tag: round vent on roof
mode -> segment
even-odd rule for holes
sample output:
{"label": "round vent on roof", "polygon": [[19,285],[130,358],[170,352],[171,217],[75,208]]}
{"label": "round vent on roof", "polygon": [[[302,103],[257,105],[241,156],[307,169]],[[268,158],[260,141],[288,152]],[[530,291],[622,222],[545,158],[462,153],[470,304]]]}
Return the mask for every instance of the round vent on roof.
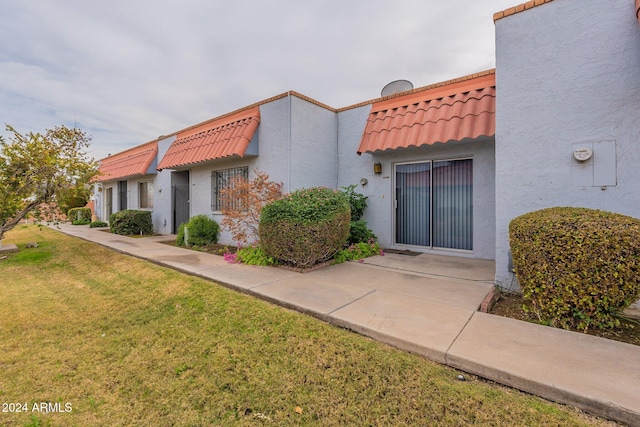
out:
{"label": "round vent on roof", "polygon": [[381,96],[383,97],[411,90],[414,88],[412,83],[407,80],[397,80],[389,83],[383,88],[381,92]]}

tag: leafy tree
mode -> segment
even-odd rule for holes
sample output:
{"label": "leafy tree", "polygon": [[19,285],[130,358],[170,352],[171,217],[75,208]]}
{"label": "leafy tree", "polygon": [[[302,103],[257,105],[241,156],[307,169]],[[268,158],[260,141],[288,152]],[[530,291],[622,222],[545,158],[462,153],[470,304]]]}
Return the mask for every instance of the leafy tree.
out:
{"label": "leafy tree", "polygon": [[268,174],[254,169],[255,178],[251,181],[241,177],[237,177],[231,180],[227,186],[221,192],[224,218],[221,222],[222,226],[230,231],[234,240],[241,246],[257,242],[258,238],[258,228],[261,210],[267,203],[282,198],[282,184],[270,181]]}
{"label": "leafy tree", "polygon": [[56,202],[58,207],[63,214],[68,214],[69,209],[85,207],[90,199],[90,187],[85,184],[78,184],[56,197]]}
{"label": "leafy tree", "polygon": [[83,131],[77,128],[68,128],[63,125],[46,130],[43,134],[30,132],[24,136],[7,124],[5,129],[14,134],[6,140],[0,136],[0,240],[7,231],[14,228],[21,220],[29,215],[41,220],[51,217],[52,211],[56,210],[56,201],[67,198],[80,187],[86,185],[97,172],[97,162],[88,158],[86,152],[91,138]]}

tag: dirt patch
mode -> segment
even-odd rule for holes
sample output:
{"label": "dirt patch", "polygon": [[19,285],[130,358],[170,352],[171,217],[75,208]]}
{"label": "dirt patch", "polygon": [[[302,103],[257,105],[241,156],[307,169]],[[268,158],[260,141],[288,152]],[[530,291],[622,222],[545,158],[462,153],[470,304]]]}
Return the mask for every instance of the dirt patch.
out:
{"label": "dirt patch", "polygon": [[[492,314],[535,323],[540,323],[534,313],[525,311],[522,306],[528,306],[520,294],[503,293],[489,312]],[[640,346],[640,320],[635,319],[621,318],[621,327],[604,330],[589,330],[587,333],[591,335],[635,345]]]}
{"label": "dirt patch", "polygon": [[330,259],[329,261],[321,262],[305,268],[292,266],[293,265],[275,265],[275,267],[282,269],[296,272],[301,273],[306,273],[320,269],[328,266],[332,264]]}
{"label": "dirt patch", "polygon": [[[226,253],[236,253],[237,249],[235,246],[216,244],[211,244],[204,246],[193,246],[186,249],[190,249],[211,254],[223,256]],[[170,246],[178,247],[178,246],[173,238],[172,240],[163,241],[159,242]]]}

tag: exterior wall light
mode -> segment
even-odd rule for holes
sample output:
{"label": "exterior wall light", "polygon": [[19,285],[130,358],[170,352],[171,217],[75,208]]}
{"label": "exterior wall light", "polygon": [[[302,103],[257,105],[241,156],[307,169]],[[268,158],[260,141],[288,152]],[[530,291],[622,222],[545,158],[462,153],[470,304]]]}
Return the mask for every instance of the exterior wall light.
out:
{"label": "exterior wall light", "polygon": [[374,174],[379,175],[382,173],[382,164],[378,162],[376,164],[375,162],[373,166]]}

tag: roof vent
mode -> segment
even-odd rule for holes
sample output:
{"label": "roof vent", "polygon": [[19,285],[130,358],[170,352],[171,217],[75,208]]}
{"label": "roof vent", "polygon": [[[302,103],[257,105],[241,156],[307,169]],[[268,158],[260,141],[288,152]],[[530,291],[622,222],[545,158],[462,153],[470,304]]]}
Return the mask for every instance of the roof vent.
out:
{"label": "roof vent", "polygon": [[411,90],[414,88],[413,84],[407,80],[396,80],[389,83],[383,88],[381,92],[381,96],[384,97]]}

